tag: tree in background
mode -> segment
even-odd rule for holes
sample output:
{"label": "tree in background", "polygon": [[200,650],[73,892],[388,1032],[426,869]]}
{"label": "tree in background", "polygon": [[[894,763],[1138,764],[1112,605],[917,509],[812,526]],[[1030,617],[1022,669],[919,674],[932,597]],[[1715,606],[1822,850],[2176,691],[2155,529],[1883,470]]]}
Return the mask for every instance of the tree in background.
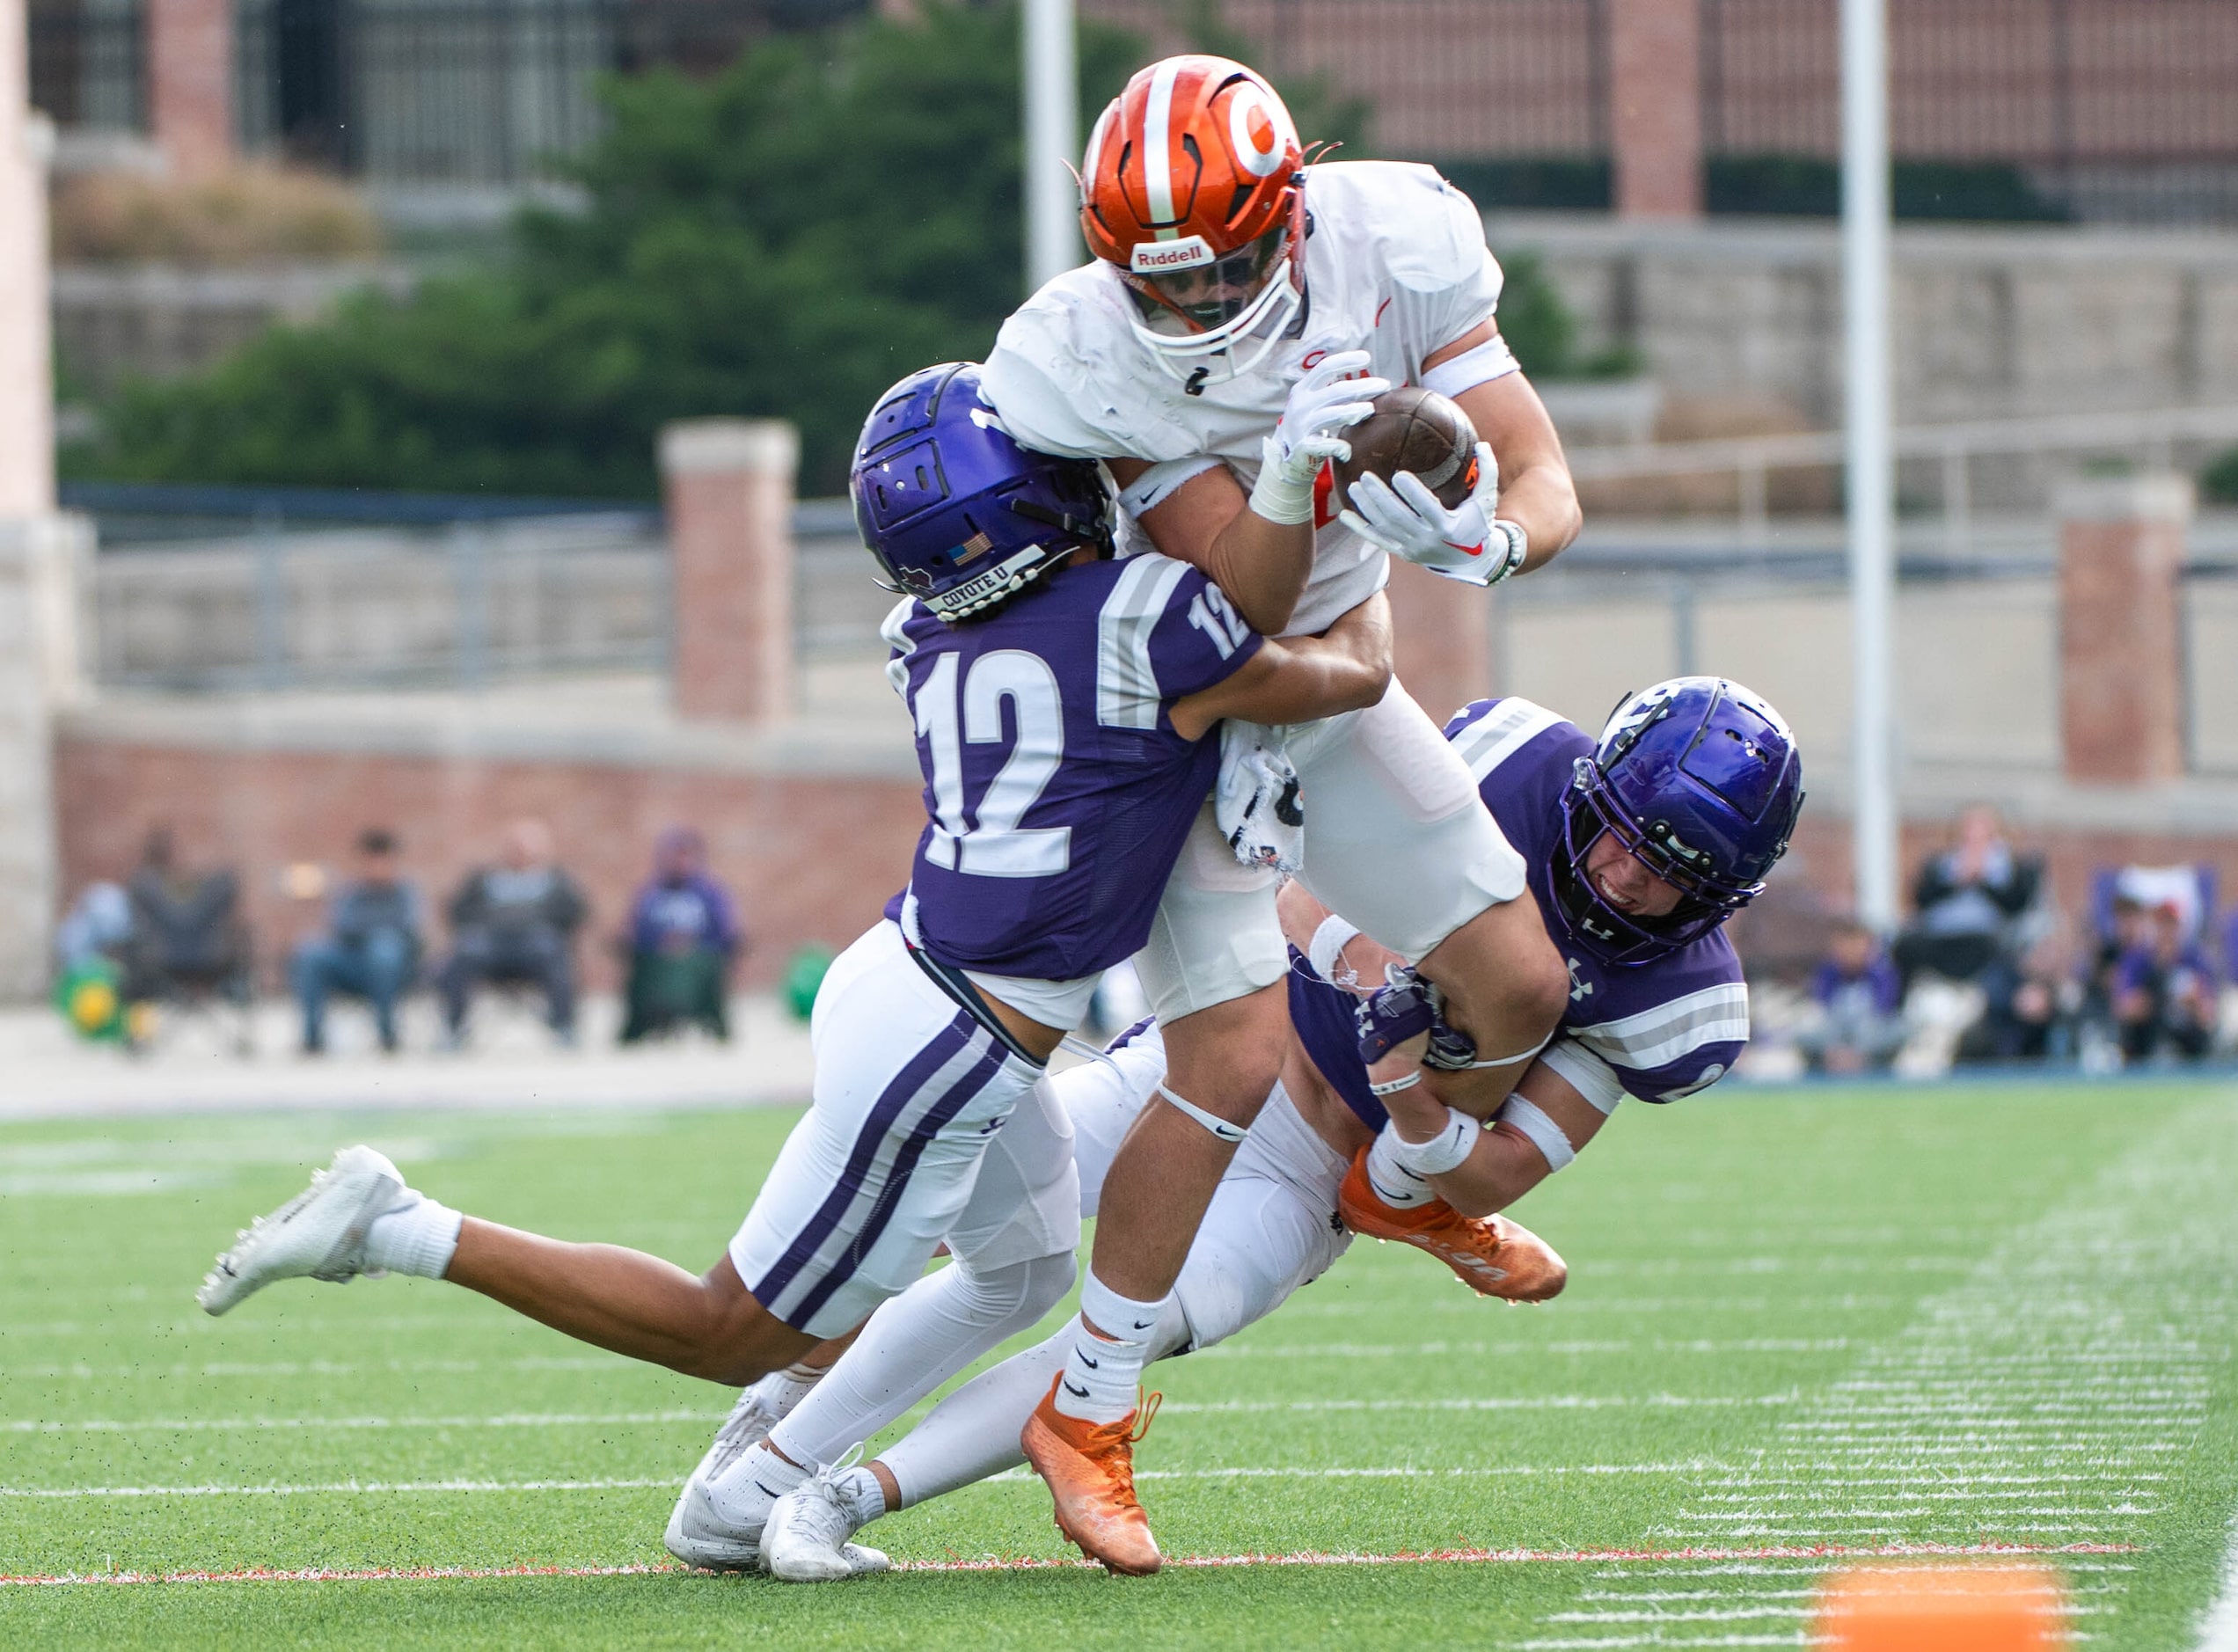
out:
{"label": "tree in background", "polygon": [[[786,417],[801,428],[805,491],[837,493],[860,421],[877,393],[903,374],[941,359],[983,358],[1001,320],[1021,298],[1018,18],[1015,5],[926,4],[913,22],[871,18],[841,29],[770,38],[706,81],[661,71],[609,83],[605,136],[569,170],[586,196],[582,211],[523,213],[498,267],[431,278],[407,299],[363,293],[319,324],[274,329],[214,368],[177,381],[129,385],[101,408],[99,437],[65,450],[65,474],[85,478],[611,497],[652,496],[657,429],[673,419],[727,414]],[[1503,318],[1525,364],[1550,377],[1572,366],[1569,319],[1533,263],[1513,261]],[[1304,134],[1365,156],[1366,107],[1310,76],[1279,81]],[[1152,49],[1135,37],[1084,21],[1079,30],[1083,128]],[[1253,57],[1209,0],[1179,0],[1167,12],[1175,33],[1197,48]]]}
{"label": "tree in background", "polygon": [[[802,428],[806,487],[836,491],[863,415],[877,393],[902,374],[938,360],[980,356],[1020,292],[1019,57],[1015,7],[931,4],[911,23],[874,18],[821,34],[779,36],[756,45],[727,71],[702,82],[659,72],[609,84],[607,135],[572,171],[588,195],[583,212],[524,214],[501,267],[431,279],[407,300],[362,294],[322,324],[275,329],[209,370],[179,381],[132,385],[101,409],[99,438],[65,455],[68,474],[123,479],[620,496],[652,494],[655,432],[669,419],[728,413],[787,417]],[[1084,102],[1091,113],[1115,92],[1144,54],[1132,37],[1086,24],[1079,32]]]}

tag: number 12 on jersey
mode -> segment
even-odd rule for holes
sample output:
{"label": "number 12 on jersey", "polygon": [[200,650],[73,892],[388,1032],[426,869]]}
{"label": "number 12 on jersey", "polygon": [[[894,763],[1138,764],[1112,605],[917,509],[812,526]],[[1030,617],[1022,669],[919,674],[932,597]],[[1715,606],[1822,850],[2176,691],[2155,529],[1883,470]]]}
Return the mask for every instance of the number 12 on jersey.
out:
{"label": "number 12 on jersey", "polygon": [[[1064,755],[1064,722],[1059,683],[1052,669],[1039,655],[1020,650],[998,650],[977,657],[963,677],[959,710],[959,656],[945,653],[935,663],[911,700],[916,728],[930,751],[935,819],[925,855],[932,864],[968,874],[1020,878],[1049,876],[1068,870],[1071,832],[1068,827],[1024,828],[1019,824],[1055,775]],[[1010,701],[1017,735],[1011,752],[984,793],[969,822],[966,814],[964,744],[998,744],[1004,736],[1003,701]]]}

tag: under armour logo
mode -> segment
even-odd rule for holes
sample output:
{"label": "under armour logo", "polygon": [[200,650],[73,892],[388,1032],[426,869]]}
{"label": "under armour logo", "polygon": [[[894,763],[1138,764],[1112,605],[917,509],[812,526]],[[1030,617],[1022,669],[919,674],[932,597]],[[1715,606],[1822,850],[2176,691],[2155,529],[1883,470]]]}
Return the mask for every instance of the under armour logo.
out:
{"label": "under armour logo", "polygon": [[1594,984],[1582,979],[1580,961],[1574,958],[1566,960],[1571,983],[1569,996],[1572,1002],[1579,1002],[1591,996],[1595,990]]}
{"label": "under armour logo", "polygon": [[1202,397],[1205,384],[1209,378],[1209,367],[1199,365],[1194,369],[1183,386],[1184,393],[1193,397]]}

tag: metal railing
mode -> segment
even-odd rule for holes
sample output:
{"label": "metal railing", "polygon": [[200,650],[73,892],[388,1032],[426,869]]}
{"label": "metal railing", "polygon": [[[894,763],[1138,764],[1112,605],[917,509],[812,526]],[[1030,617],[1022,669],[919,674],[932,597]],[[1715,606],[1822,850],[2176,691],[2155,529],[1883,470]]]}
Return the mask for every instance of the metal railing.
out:
{"label": "metal railing", "polygon": [[93,572],[97,673],[105,684],[190,691],[433,686],[479,687],[508,676],[662,669],[669,632],[668,562],[663,541],[637,519],[573,518],[505,523],[465,522],[439,531],[372,530],[285,532],[274,523],[225,539],[104,552]]}
{"label": "metal railing", "polygon": [[[1898,428],[1892,435],[1898,460],[1931,467],[1937,479],[1934,495],[1948,553],[1964,556],[1971,545],[1976,462],[1988,457],[2129,459],[2161,471],[2176,465],[2180,450],[2238,442],[2238,407],[2195,407],[1997,420]],[[1844,436],[1839,430],[1620,447],[1579,448],[1568,455],[1572,473],[1581,486],[1633,479],[1725,474],[1736,478],[1742,543],[1761,545],[1767,532],[1772,479],[1777,471],[1836,467],[1843,461]]]}
{"label": "metal railing", "polygon": [[[670,559],[659,513],[634,510],[535,516],[503,509],[507,501],[451,501],[479,509],[442,517],[434,499],[406,500],[403,524],[333,526],[352,510],[360,523],[384,508],[361,495],[294,493],[295,516],[239,514],[262,490],[121,488],[97,493],[104,545],[92,574],[96,675],[107,686],[181,692],[426,688],[479,689],[512,680],[594,673],[659,674],[668,664],[671,631]],[[809,501],[794,512],[796,650],[801,664],[878,654],[877,625],[894,599],[875,587],[845,501]],[[201,507],[201,533],[184,538],[186,504]]]}

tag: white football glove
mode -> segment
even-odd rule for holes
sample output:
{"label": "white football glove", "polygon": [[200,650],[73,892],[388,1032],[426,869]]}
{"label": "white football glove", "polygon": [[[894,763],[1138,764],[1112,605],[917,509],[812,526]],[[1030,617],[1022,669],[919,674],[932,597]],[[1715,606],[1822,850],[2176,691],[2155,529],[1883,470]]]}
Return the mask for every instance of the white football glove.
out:
{"label": "white football glove", "polygon": [[1262,443],[1262,465],[1249,501],[1250,508],[1268,521],[1285,524],[1305,523],[1313,519],[1314,480],[1326,461],[1349,456],[1349,444],[1337,433],[1370,416],[1373,399],[1391,389],[1388,380],[1374,376],[1350,377],[1371,366],[1369,353],[1356,350],[1327,354],[1294,384],[1274,431]]}
{"label": "white football glove", "polygon": [[1527,552],[1527,537],[1519,524],[1494,517],[1498,494],[1497,464],[1489,443],[1478,442],[1479,479],[1470,497],[1449,511],[1415,475],[1401,471],[1389,484],[1372,473],[1363,475],[1350,486],[1351,508],[1342,510],[1339,519],[1360,536],[1394,555],[1462,582],[1488,586],[1507,578],[1519,568]]}

